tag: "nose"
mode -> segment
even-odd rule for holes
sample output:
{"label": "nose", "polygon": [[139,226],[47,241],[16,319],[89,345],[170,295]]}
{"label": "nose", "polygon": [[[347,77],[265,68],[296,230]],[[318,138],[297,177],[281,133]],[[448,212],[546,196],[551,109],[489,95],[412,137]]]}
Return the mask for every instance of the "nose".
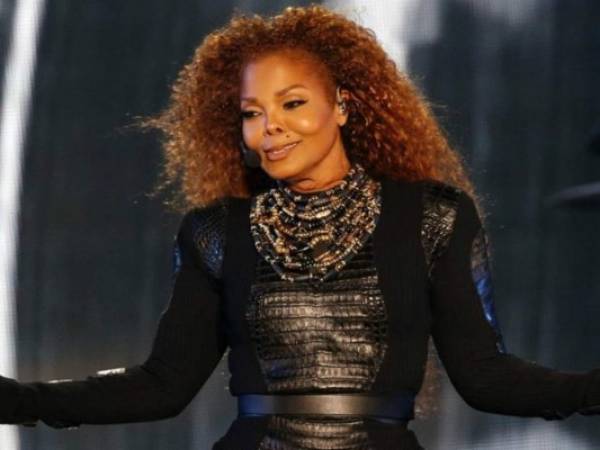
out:
{"label": "nose", "polygon": [[264,134],[265,136],[270,135],[278,134],[284,131],[284,127],[283,127],[278,119],[272,115],[268,116],[265,113],[265,121]]}

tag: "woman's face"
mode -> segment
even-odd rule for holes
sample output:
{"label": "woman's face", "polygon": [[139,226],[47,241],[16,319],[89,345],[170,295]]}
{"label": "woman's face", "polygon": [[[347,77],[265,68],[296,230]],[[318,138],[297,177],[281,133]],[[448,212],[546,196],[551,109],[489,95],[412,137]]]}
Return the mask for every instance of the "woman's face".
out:
{"label": "woman's face", "polygon": [[317,186],[319,181],[327,179],[327,173],[338,173],[349,165],[343,146],[339,127],[345,123],[346,116],[326,92],[326,84],[320,75],[323,70],[315,61],[292,52],[273,52],[247,63],[242,73],[240,101],[241,105],[243,139],[247,147],[257,152],[260,156],[262,169],[272,178],[287,181],[292,185]]}

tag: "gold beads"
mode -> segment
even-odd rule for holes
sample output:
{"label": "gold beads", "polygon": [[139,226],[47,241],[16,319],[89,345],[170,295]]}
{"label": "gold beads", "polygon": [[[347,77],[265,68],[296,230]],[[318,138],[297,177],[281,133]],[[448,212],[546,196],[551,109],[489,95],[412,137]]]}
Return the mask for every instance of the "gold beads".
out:
{"label": "gold beads", "polygon": [[254,197],[251,203],[250,217],[251,231],[256,248],[263,258],[270,263],[283,279],[291,281],[309,279],[324,280],[338,272],[357,252],[374,230],[380,213],[381,205],[381,184],[369,176],[361,165],[354,164],[341,183],[327,190],[303,194],[295,192],[284,184]]}

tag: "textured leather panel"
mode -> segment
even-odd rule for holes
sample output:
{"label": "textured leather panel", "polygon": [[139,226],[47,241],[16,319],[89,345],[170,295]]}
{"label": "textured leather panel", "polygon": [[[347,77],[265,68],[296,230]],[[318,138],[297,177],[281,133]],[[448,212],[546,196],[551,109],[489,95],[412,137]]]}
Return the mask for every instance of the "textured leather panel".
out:
{"label": "textured leather panel", "polygon": [[485,317],[488,322],[494,330],[496,337],[496,346],[500,352],[505,353],[506,351],[495,310],[493,298],[493,286],[491,280],[491,273],[489,263],[489,258],[488,247],[489,243],[484,229],[480,228],[472,243],[471,258],[471,267],[473,280],[480,298]]}
{"label": "textured leather panel", "polygon": [[[456,220],[458,207],[458,200],[461,190],[450,185],[436,181],[431,180],[426,182],[423,195],[423,217],[421,235],[428,271],[429,278],[431,278],[432,272],[438,259],[448,247]],[[494,304],[489,261],[489,243],[485,231],[482,226],[473,240],[471,251],[471,273],[482,307],[486,319],[496,334],[496,344],[498,351],[505,353],[506,351],[495,310]]]}
{"label": "textured leather panel", "polygon": [[[200,262],[207,270],[209,274],[217,280],[221,280],[225,244],[226,222],[228,209],[226,201],[222,201],[206,207],[193,210],[190,214],[190,223],[192,239],[196,248]],[[181,246],[176,240],[173,257],[174,274],[178,273],[181,268],[183,255]]]}
{"label": "textured leather panel", "polygon": [[256,281],[251,288],[251,297],[246,316],[269,392],[298,392],[331,391],[337,392],[352,391],[368,391],[374,381],[386,349],[387,315],[373,260],[372,241],[370,237],[362,248],[334,278],[324,282],[297,282],[281,281],[277,273],[262,258],[258,265]]}
{"label": "textured leather panel", "polygon": [[425,254],[425,258],[428,272],[428,277],[431,278],[435,263],[448,246],[456,218],[458,206],[458,198],[461,191],[453,186],[433,180],[425,182],[423,194],[423,215],[421,231],[421,239]]}
{"label": "textured leather panel", "polygon": [[270,416],[265,437],[261,442],[259,450],[301,450],[305,449],[324,450],[328,449],[351,450],[373,450],[374,446],[370,443],[367,431],[363,420],[357,419],[329,419],[305,417],[277,416]]}

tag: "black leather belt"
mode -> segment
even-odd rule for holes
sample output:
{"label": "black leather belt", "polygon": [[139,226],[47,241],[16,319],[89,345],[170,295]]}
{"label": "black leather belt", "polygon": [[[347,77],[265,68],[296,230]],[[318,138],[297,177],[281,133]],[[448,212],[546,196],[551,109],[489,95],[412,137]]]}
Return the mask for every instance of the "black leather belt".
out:
{"label": "black leather belt", "polygon": [[244,394],[238,396],[238,416],[267,415],[277,414],[284,415],[324,415],[367,416],[408,421],[414,419],[414,394],[409,392],[402,392],[386,395],[350,394],[302,394],[272,395]]}

